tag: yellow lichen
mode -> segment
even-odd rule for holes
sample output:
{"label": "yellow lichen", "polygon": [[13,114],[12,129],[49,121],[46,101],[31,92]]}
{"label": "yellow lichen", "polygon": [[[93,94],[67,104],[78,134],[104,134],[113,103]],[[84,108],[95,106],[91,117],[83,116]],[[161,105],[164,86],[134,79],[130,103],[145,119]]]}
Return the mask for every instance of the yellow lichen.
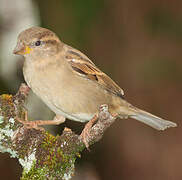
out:
{"label": "yellow lichen", "polygon": [[12,103],[12,97],[14,96],[7,94],[2,94],[1,96],[3,100],[5,100],[9,102],[10,103]]}

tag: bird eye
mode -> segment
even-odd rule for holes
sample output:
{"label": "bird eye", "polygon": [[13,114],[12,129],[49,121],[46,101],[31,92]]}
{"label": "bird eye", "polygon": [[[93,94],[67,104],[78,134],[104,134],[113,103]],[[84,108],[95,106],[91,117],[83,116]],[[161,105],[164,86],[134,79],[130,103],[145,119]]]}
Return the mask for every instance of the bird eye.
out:
{"label": "bird eye", "polygon": [[41,45],[41,41],[39,40],[35,42],[35,46],[40,46]]}

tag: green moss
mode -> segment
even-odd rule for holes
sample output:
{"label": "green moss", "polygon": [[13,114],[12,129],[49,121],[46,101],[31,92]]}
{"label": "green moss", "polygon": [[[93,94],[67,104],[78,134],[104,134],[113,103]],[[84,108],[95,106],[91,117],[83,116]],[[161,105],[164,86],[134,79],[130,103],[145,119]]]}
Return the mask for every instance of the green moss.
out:
{"label": "green moss", "polygon": [[71,154],[73,153],[68,152],[66,149],[68,146],[67,142],[63,140],[65,138],[59,138],[61,137],[57,136],[56,137],[50,134],[46,133],[45,132],[45,137],[44,137],[39,149],[41,149],[41,151],[37,151],[36,155],[38,159],[39,162],[37,164],[38,168],[42,167],[46,167],[50,170],[47,173],[52,176],[53,174],[53,177],[62,177],[69,172],[69,173],[74,171],[74,163],[76,159],[75,157],[75,153]]}
{"label": "green moss", "polygon": [[[72,151],[72,146],[74,145],[75,141],[72,142],[72,137],[70,137],[66,134],[64,134],[60,137],[61,136],[56,136],[56,137],[46,132],[35,130],[28,129],[27,132],[24,132],[24,136],[28,139],[23,139],[23,142],[20,141],[18,147],[20,148],[17,150],[20,157],[19,161],[22,165],[24,169],[22,179],[42,179],[46,176],[53,179],[64,179],[68,179],[73,176],[72,175],[74,172],[74,165],[76,158],[79,154],[76,150]],[[36,144],[33,143],[33,139],[37,139]],[[32,154],[27,154],[27,152],[32,152]],[[33,154],[35,156],[30,156]],[[35,157],[33,158],[28,158],[30,157]],[[44,171],[41,170],[43,169]]]}
{"label": "green moss", "polygon": [[36,164],[35,166],[36,163],[34,163],[34,164],[28,173],[25,171],[24,170],[21,178],[21,180],[29,180],[27,179],[36,180],[45,180],[46,174],[48,170],[47,168],[36,168]]}
{"label": "green moss", "polygon": [[[46,132],[41,132],[42,136],[39,135],[39,141],[40,143],[36,145],[37,149],[33,150],[29,149],[35,147],[35,146],[30,146],[30,142],[26,143],[25,148],[23,143],[20,147],[19,154],[21,154],[22,158],[20,162],[24,168],[22,179],[45,179],[45,176],[49,177],[49,179],[60,179],[60,176],[63,180],[65,176],[67,180],[72,174],[73,174],[74,170],[75,154],[65,153],[63,149],[60,146],[60,137],[58,136],[54,137],[53,135],[49,134]],[[31,152],[31,151],[35,152],[35,160],[28,158],[32,155],[27,156],[26,152]],[[28,139],[32,139],[32,137],[30,138]],[[29,164],[31,165],[26,165]]]}
{"label": "green moss", "polygon": [[43,180],[47,179],[52,180],[59,180],[61,179],[66,180],[71,178],[71,174],[68,174],[60,175],[58,171],[56,176],[55,174],[49,175],[49,167],[46,167],[46,166],[42,168],[36,168],[36,166],[34,166],[28,173],[24,172],[23,171],[23,176],[22,174],[21,180],[29,180],[27,179],[36,180]]}

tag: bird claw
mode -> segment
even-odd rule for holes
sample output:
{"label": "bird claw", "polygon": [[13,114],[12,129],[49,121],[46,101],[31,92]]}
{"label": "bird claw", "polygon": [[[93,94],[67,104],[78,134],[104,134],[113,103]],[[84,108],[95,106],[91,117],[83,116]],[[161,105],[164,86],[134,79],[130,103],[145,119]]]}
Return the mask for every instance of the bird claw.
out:
{"label": "bird claw", "polygon": [[95,115],[85,126],[80,136],[81,136],[81,138],[87,149],[90,151],[89,149],[89,145],[88,140],[89,142],[90,131],[93,125],[96,121],[98,117],[98,115]]}
{"label": "bird claw", "polygon": [[34,129],[42,131],[44,131],[44,128],[38,126],[37,122],[35,121],[30,121],[24,120],[26,121],[19,119],[21,118],[17,118],[17,120],[21,123],[28,129]]}
{"label": "bird claw", "polygon": [[80,136],[81,136],[81,138],[83,142],[87,149],[88,150],[90,151],[89,147],[88,138],[90,134],[90,129],[86,128],[84,128]]}
{"label": "bird claw", "polygon": [[24,122],[24,126],[28,129],[34,129],[42,131],[45,131],[45,129],[37,125],[36,122],[32,121],[30,121],[25,123]]}

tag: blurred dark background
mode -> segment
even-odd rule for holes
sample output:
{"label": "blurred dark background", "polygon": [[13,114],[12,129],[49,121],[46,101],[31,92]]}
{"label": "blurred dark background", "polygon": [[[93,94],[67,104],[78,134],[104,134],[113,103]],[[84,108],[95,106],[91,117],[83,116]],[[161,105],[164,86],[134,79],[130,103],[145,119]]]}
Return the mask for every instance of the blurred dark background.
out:
{"label": "blurred dark background", "polygon": [[[117,120],[113,126],[108,129],[102,140],[91,147],[91,152],[86,151],[82,154],[82,158],[77,161],[74,180],[117,180],[121,179],[128,180],[182,180],[182,151],[181,132],[182,82],[182,0],[86,0],[55,0],[49,1],[47,0],[27,1],[0,0],[0,93],[15,93],[23,80],[22,71],[22,67],[23,61],[21,57],[15,57],[12,53],[19,32],[28,27],[35,25],[39,25],[50,29],[57,33],[62,41],[80,50],[89,56],[94,63],[116,81],[125,90],[125,97],[128,101],[137,106],[164,118],[178,123],[178,127],[159,132],[134,120]],[[21,173],[21,167],[16,159],[10,159],[7,154],[0,154],[0,169],[1,179],[8,180],[8,179],[19,180]],[[35,96],[31,95],[28,105],[30,119],[45,119],[53,117],[50,112]],[[54,130],[52,126],[52,132],[61,132],[62,126],[70,126],[75,132],[80,132],[82,124],[67,121],[67,123]]]}

